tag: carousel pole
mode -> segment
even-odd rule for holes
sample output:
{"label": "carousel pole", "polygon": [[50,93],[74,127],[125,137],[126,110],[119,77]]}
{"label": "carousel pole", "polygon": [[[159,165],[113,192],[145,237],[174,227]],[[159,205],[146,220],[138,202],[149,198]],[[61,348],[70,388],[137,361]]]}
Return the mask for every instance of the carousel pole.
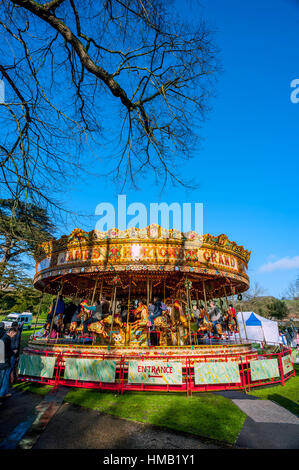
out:
{"label": "carousel pole", "polygon": [[40,313],[42,302],[44,296],[45,290],[45,286],[42,291],[42,295],[41,296],[37,314],[35,323],[34,327],[33,338],[35,337],[35,334],[37,323]]}
{"label": "carousel pole", "polygon": [[190,344],[192,344],[191,327],[191,323],[192,307],[192,302],[191,293],[191,289],[189,289],[189,301],[190,309],[189,320],[189,324],[190,340]]}
{"label": "carousel pole", "polygon": [[165,294],[165,286],[166,288],[165,284],[165,280],[164,278],[163,291],[164,303],[165,305],[165,299],[166,301]]}
{"label": "carousel pole", "polygon": [[[231,294],[232,304],[235,311],[234,291],[231,287],[232,296]],[[235,319],[236,321],[239,334],[239,338],[240,336],[240,330],[238,320],[236,313],[235,314]],[[236,336],[235,334],[235,338],[236,340]]]}
{"label": "carousel pole", "polygon": [[205,285],[205,281],[203,281],[203,286],[204,300],[206,312],[208,312],[207,304],[206,291]]}
{"label": "carousel pole", "polygon": [[130,304],[130,299],[131,283],[131,277],[129,283],[128,301],[128,306],[127,317],[126,334],[126,345],[129,344],[130,342],[130,337],[129,339],[129,343],[128,344],[129,329],[129,320]]}
{"label": "carousel pole", "polygon": [[114,292],[114,288],[111,293],[111,298],[109,304],[109,310],[112,311],[113,306]]}
{"label": "carousel pole", "polygon": [[[226,290],[225,286],[223,286],[225,299],[226,303],[226,313],[228,314],[229,307],[228,302]],[[227,322],[227,334],[226,336],[228,340],[229,330],[229,325]]]}
{"label": "carousel pole", "polygon": [[150,295],[149,288],[149,276],[147,273],[147,305],[148,307],[150,301],[150,297],[149,293]]}
{"label": "carousel pole", "polygon": [[196,304],[198,310],[199,307],[199,303],[198,290],[195,290],[196,298]]}
{"label": "carousel pole", "polygon": [[225,286],[224,285],[224,290],[226,303],[227,311],[229,308],[228,299],[227,298],[227,294]]}
{"label": "carousel pole", "polygon": [[99,299],[101,302],[102,298],[103,286],[103,277],[101,280],[100,293]]}
{"label": "carousel pole", "polygon": [[93,291],[91,303],[92,305],[94,302],[94,300],[95,296],[98,283],[99,277],[96,279],[95,285]]}
{"label": "carousel pole", "polygon": [[52,331],[57,308],[59,298],[62,293],[63,289],[63,283],[62,283],[59,290],[58,289],[56,300],[55,306],[52,318],[50,329],[48,337],[48,343],[50,339]]}
{"label": "carousel pole", "polygon": [[77,299],[78,295],[78,286],[76,289],[76,293],[75,294],[72,298],[72,302],[73,302]]}
{"label": "carousel pole", "polygon": [[188,322],[189,336],[189,340],[190,346],[192,342],[191,335],[191,328],[190,321],[191,309],[190,300],[189,283],[187,276],[186,279],[186,295],[187,299],[188,317]]}
{"label": "carousel pole", "polygon": [[[246,329],[246,325],[244,319],[243,311],[242,309],[242,305],[241,308],[241,312],[242,320],[244,328],[245,336],[246,337],[246,341],[248,341],[247,333]],[[240,331],[239,333],[240,338],[241,340]],[[242,343],[242,340],[241,341]]]}
{"label": "carousel pole", "polygon": [[117,286],[115,286],[114,291],[112,307],[112,316],[110,332],[110,336],[109,343],[111,344],[112,333],[114,318],[116,307],[116,294]]}

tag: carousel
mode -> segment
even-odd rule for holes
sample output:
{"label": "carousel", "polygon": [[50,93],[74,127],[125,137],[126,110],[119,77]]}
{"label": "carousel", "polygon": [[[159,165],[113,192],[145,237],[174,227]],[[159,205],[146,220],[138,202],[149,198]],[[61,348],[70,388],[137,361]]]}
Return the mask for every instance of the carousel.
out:
{"label": "carousel", "polygon": [[[249,288],[249,279],[246,272],[251,253],[230,240],[223,234],[216,237],[208,234],[201,236],[194,232],[183,233],[173,229],[167,230],[157,225],[151,225],[143,229],[133,228],[122,231],[114,229],[107,232],[75,230],[69,235],[42,244],[36,254],[35,288],[56,296],[52,308],[52,314],[42,333],[35,327],[33,335],[23,355],[24,364],[20,371],[21,377],[43,381],[50,380],[68,385],[129,389],[164,386],[168,389],[183,390],[190,389],[192,377],[200,381],[203,373],[196,366],[203,363],[217,364],[217,374],[223,377],[232,374],[229,383],[237,386],[246,382],[245,363],[259,357],[250,342],[238,340],[238,326],[229,315],[229,305],[234,305],[234,298]],[[71,319],[66,323],[61,315],[61,327],[57,328],[58,308],[61,298],[79,306],[78,322]],[[225,323],[211,321],[208,314],[211,300],[217,304]],[[106,313],[96,320],[89,321],[92,316],[92,306],[100,305]],[[194,316],[196,311],[200,313],[198,319]],[[159,305],[160,313],[154,315]],[[43,371],[35,373],[36,367]]]}

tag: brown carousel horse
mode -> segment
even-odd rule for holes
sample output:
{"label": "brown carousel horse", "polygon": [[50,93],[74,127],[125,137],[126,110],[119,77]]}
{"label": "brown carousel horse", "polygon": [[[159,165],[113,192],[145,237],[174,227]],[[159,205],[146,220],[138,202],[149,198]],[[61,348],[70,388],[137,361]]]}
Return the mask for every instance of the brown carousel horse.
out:
{"label": "brown carousel horse", "polygon": [[[125,329],[119,318],[110,315],[102,320],[92,323],[88,325],[88,332],[93,334],[93,341],[95,344],[99,338],[101,344],[116,344],[120,345],[125,343]],[[118,332],[111,332],[111,325],[113,321],[113,328],[118,328]],[[109,337],[111,333],[111,338]]]}
{"label": "brown carousel horse", "polygon": [[224,320],[227,326],[227,331],[230,333],[237,333],[238,331],[238,330],[231,308],[228,308],[227,312],[226,310],[226,315],[224,316]]}
{"label": "brown carousel horse", "polygon": [[[214,328],[213,324],[210,320],[208,312],[203,308],[201,308],[200,311],[199,327],[197,330],[198,333],[203,334],[208,334],[208,336],[213,335],[214,333]],[[216,334],[221,338],[223,334],[223,330],[220,322],[215,324],[215,328]]]}
{"label": "brown carousel horse", "polygon": [[[123,344],[125,341],[125,333],[123,325],[118,317],[114,317],[110,315],[105,318],[99,321],[91,323],[87,326],[88,333],[91,333],[93,337],[93,342],[97,342],[98,339],[100,339],[100,344]],[[88,303],[85,301],[81,303],[81,310],[78,316],[81,320],[81,324],[78,328],[76,322],[71,323],[70,330],[71,333],[76,334],[83,332],[83,322],[87,320],[91,315],[90,311],[83,307]],[[115,332],[111,333],[111,324],[113,320],[113,326],[119,327],[119,331],[116,334]],[[111,334],[111,342],[110,339],[110,332]]]}
{"label": "brown carousel horse", "polygon": [[171,326],[168,320],[168,318],[167,313],[163,315],[155,318],[154,321],[154,329],[158,331],[159,331],[159,345],[162,346],[168,346],[171,340]]}
{"label": "brown carousel horse", "polygon": [[200,312],[199,327],[197,330],[197,332],[201,334],[206,334],[204,333],[210,334],[213,330],[213,325],[209,318],[209,316],[207,312],[204,308],[200,308]]}
{"label": "brown carousel horse", "polygon": [[177,299],[173,304],[170,316],[171,322],[171,329],[170,327],[171,335],[171,341],[172,345],[185,345],[188,340],[189,336],[189,327],[188,320],[183,311],[183,309],[179,301]]}

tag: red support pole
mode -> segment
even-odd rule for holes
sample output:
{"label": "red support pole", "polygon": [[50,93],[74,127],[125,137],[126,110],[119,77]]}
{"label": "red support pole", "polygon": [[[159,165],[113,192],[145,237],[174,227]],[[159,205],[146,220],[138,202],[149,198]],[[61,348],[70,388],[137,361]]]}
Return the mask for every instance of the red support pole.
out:
{"label": "red support pole", "polygon": [[250,364],[248,361],[247,356],[245,358],[246,362],[247,374],[247,379],[248,385],[247,383],[248,387],[248,392],[250,392],[250,383],[251,377],[250,379],[250,374],[249,370]]}
{"label": "red support pole", "polygon": [[279,367],[281,375],[281,382],[284,387],[285,383],[285,382],[283,370],[281,356],[281,354],[278,354]]}

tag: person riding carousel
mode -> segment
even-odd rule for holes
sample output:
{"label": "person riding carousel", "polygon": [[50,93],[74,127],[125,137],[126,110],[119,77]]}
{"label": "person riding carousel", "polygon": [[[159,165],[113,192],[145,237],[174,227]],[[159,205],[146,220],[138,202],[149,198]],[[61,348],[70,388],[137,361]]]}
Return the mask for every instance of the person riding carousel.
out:
{"label": "person riding carousel", "polygon": [[88,326],[92,323],[96,322],[101,321],[104,317],[102,306],[102,304],[99,300],[94,302],[91,306],[87,305],[87,301],[83,301],[81,305],[88,312],[88,316],[83,322],[83,333],[86,334],[88,333]]}
{"label": "person riding carousel", "polygon": [[237,331],[237,327],[236,314],[235,310],[232,304],[229,304],[225,317],[227,330],[228,332]]}
{"label": "person riding carousel", "polygon": [[221,327],[219,328],[221,322],[222,316],[220,311],[213,301],[211,301],[210,304],[210,309],[208,313],[213,326],[213,331],[215,335],[216,336],[220,334],[220,331]]}

